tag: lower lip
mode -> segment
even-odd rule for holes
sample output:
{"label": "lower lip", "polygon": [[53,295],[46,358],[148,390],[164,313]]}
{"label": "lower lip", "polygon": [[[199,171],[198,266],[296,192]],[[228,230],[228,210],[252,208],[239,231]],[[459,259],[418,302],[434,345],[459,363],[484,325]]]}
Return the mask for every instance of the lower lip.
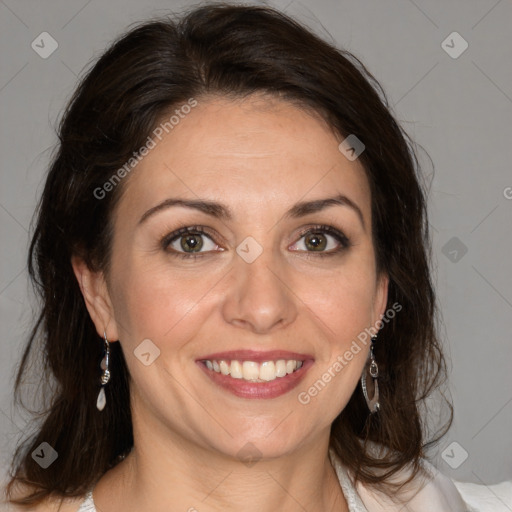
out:
{"label": "lower lip", "polygon": [[237,379],[208,369],[202,361],[196,361],[199,366],[213,382],[224,389],[241,398],[262,399],[268,399],[275,398],[287,393],[297,386],[304,377],[309,368],[313,365],[314,360],[304,360],[302,367],[290,374],[288,374],[284,377],[278,377],[272,381],[266,382],[252,382],[241,379]]}

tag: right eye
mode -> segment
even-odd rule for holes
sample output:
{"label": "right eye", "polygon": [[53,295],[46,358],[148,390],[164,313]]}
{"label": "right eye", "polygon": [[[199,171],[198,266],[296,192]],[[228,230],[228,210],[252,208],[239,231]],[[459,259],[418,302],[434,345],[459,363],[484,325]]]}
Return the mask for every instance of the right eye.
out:
{"label": "right eye", "polygon": [[162,241],[162,247],[172,255],[185,258],[190,257],[196,257],[199,255],[221,249],[219,245],[215,243],[211,236],[204,231],[200,226],[189,226],[180,229],[164,237]]}

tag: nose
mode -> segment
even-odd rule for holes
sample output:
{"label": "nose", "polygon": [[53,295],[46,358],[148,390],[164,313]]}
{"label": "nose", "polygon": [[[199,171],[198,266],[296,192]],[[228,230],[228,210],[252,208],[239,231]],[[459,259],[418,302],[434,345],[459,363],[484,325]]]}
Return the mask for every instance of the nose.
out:
{"label": "nose", "polygon": [[229,323],[240,328],[248,329],[255,333],[261,334],[270,333],[277,329],[281,329],[294,321],[297,315],[297,308],[296,299],[287,281],[283,265],[276,261],[272,261],[271,250],[265,250],[253,263],[248,263],[239,257],[235,258],[230,283],[223,306],[223,317]]}

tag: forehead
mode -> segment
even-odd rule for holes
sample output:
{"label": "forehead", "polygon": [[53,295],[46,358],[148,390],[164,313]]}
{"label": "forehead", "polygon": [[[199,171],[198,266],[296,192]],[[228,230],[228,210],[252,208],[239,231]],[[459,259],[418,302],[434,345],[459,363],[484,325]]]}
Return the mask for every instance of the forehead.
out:
{"label": "forehead", "polygon": [[128,179],[119,207],[126,216],[134,215],[171,196],[217,200],[228,204],[234,212],[244,216],[263,211],[277,215],[295,202],[343,194],[358,203],[366,218],[370,215],[370,193],[364,169],[358,161],[350,161],[337,149],[341,140],[322,119],[290,103],[273,98],[253,96],[242,100],[233,100],[225,98],[211,98],[200,101],[189,113],[181,115],[178,122],[168,127],[161,140],[153,137],[156,144],[139,163]]}

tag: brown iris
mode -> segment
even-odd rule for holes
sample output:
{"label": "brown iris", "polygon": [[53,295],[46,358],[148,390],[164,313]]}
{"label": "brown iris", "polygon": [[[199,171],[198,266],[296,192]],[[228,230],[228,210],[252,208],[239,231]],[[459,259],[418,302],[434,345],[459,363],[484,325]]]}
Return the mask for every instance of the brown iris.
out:
{"label": "brown iris", "polygon": [[326,245],[327,245],[327,241],[325,236],[319,233],[310,233],[305,236],[305,243],[307,248],[312,250],[317,251],[325,249]]}
{"label": "brown iris", "polygon": [[198,234],[187,234],[186,236],[182,236],[180,243],[182,249],[186,252],[196,252],[200,251],[203,245],[202,236]]}

